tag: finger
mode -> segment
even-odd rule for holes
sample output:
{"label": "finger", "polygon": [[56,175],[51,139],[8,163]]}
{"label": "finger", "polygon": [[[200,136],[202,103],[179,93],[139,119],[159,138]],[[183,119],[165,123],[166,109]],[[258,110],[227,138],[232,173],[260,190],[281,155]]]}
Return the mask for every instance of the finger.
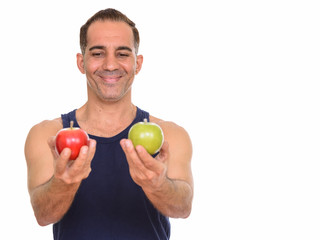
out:
{"label": "finger", "polygon": [[91,157],[91,160],[94,156],[96,149],[96,141],[92,139],[90,139],[89,142],[89,150],[88,155],[90,159]]}
{"label": "finger", "polygon": [[131,161],[132,158],[136,157],[136,152],[133,145],[131,140],[127,139],[122,139],[120,142],[120,144],[124,152],[125,153],[128,160]]}
{"label": "finger", "polygon": [[89,166],[86,165],[88,157],[89,147],[85,145],[81,147],[78,157],[74,160],[70,166],[69,172],[71,176],[75,176],[82,172],[86,171],[88,169],[84,168]]}
{"label": "finger", "polygon": [[125,153],[129,166],[138,168],[142,170],[145,168],[143,164],[139,158],[133,144],[132,144],[131,140],[127,139],[122,139],[120,142],[121,145]]}
{"label": "finger", "polygon": [[76,160],[73,162],[72,167],[70,171],[76,173],[81,171],[87,176],[91,171],[91,163],[95,153],[96,147],[96,141],[92,139],[89,139],[89,144],[81,147],[79,154]]}
{"label": "finger", "polygon": [[95,153],[96,149],[96,141],[92,139],[90,139],[89,142],[89,146],[87,156],[86,167],[91,168],[91,163]]}
{"label": "finger", "polygon": [[65,171],[67,167],[69,160],[69,159],[71,155],[71,150],[68,148],[64,148],[61,153],[58,157],[55,162],[55,172],[58,174],[63,174]]}
{"label": "finger", "polygon": [[160,166],[159,165],[157,161],[149,154],[143,146],[138,145],[137,147],[136,145],[136,150],[139,158],[146,168],[152,171],[158,171]]}

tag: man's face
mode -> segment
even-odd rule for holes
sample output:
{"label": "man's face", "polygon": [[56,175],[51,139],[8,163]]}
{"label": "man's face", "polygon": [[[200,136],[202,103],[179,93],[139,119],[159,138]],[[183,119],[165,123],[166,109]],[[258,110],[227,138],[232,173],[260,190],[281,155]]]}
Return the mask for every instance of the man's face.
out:
{"label": "man's face", "polygon": [[77,58],[78,66],[81,72],[87,75],[88,91],[89,95],[96,96],[101,100],[108,101],[117,101],[123,98],[129,92],[135,75],[140,71],[143,59],[142,56],[136,56],[135,53],[133,34],[131,29],[125,22],[98,21],[91,24],[88,30],[87,37],[87,45],[84,56],[78,53]]}

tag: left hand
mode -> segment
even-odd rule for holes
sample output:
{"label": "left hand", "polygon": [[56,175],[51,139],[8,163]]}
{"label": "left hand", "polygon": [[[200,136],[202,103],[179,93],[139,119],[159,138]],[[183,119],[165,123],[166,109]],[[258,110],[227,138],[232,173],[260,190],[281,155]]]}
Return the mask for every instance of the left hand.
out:
{"label": "left hand", "polygon": [[160,191],[161,187],[167,180],[167,162],[169,158],[169,144],[165,141],[158,155],[154,159],[142,146],[138,145],[135,149],[130,139],[123,139],[119,142],[126,156],[129,166],[130,175],[135,183],[142,187],[145,192],[151,192]]}

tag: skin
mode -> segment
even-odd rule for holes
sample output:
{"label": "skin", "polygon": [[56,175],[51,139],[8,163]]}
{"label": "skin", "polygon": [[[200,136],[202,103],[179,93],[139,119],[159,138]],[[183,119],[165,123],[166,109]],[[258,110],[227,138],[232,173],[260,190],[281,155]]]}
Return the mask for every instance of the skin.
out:
{"label": "skin", "polygon": [[[134,78],[141,69],[143,61],[142,55],[136,55],[133,42],[133,35],[130,27],[122,22],[99,21],[92,24],[88,30],[88,45],[84,54],[77,54],[77,65],[81,73],[86,74],[87,82],[88,101],[76,111],[76,117],[80,127],[89,134],[104,137],[111,137],[123,131],[133,120],[136,114],[136,108],[131,101],[131,88]],[[68,210],[83,179],[87,178],[91,172],[91,164],[96,148],[96,141],[90,140],[89,146],[82,147],[78,158],[74,161],[69,161],[70,149],[65,148],[59,156],[55,151],[55,135],[63,127],[61,118],[44,121],[34,126],[29,132],[25,146],[25,153],[28,170],[28,188],[34,213],[39,224],[43,226],[59,221]],[[168,217],[179,218],[185,218],[190,215],[193,195],[193,182],[191,168],[192,146],[188,133],[181,127],[171,122],[164,121],[150,115],[150,121],[160,125],[165,135],[165,142],[159,154],[155,159],[150,156],[142,146],[133,147],[132,142],[127,139],[122,139],[120,143],[127,158],[130,173],[133,181],[140,185],[149,199],[158,210]]]}

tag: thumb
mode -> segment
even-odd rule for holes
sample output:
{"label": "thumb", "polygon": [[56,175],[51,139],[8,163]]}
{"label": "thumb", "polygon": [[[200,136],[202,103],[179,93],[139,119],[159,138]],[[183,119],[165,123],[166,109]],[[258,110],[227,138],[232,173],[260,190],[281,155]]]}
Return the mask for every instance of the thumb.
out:
{"label": "thumb", "polygon": [[55,161],[55,174],[60,175],[62,175],[65,171],[67,167],[69,160],[69,159],[71,155],[71,150],[68,148],[64,148],[61,153]]}

